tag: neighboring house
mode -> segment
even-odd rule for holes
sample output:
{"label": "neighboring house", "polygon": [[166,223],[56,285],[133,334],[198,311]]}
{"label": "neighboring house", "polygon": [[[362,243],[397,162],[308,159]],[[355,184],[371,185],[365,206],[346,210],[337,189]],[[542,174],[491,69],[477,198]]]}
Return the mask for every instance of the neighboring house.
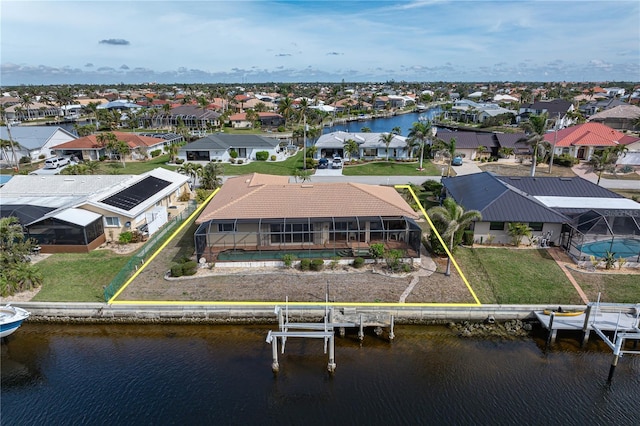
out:
{"label": "neighboring house", "polygon": [[591,116],[588,121],[600,123],[617,130],[636,130],[640,127],[636,124],[640,118],[640,107],[633,105],[620,105],[597,113]]}
{"label": "neighboring house", "polygon": [[280,142],[276,139],[257,135],[236,135],[220,133],[215,133],[190,143],[179,148],[178,154],[178,158],[188,161],[229,161],[231,157],[231,151],[237,152],[237,158],[254,160],[258,151],[267,151],[270,155],[277,155],[280,151],[279,146]]}
{"label": "neighboring house", "polygon": [[[508,233],[508,223],[523,223],[528,225],[537,239],[545,239],[548,244],[563,246],[577,258],[583,260],[579,254],[581,245],[587,242],[618,237],[636,238],[640,233],[640,204],[579,177],[510,177],[496,176],[488,172],[447,178],[442,180],[447,196],[451,197],[466,210],[479,210],[483,218],[473,225],[475,243],[511,244],[511,238]],[[522,243],[531,244],[526,237]]]}
{"label": "neighboring house", "polygon": [[56,117],[61,115],[61,112],[59,108],[55,106],[38,102],[33,102],[28,105],[16,104],[5,108],[4,114],[7,120],[16,121],[25,121],[50,117]]}
{"label": "neighboring house", "polygon": [[[271,112],[258,112],[257,114],[262,128],[276,128],[285,124],[284,117],[279,114]],[[247,119],[247,113],[238,113],[230,116],[229,121],[233,128],[251,128],[255,125],[253,122]]]}
{"label": "neighboring house", "polygon": [[469,159],[474,159],[493,155],[497,157],[499,148],[498,141],[493,133],[454,131],[438,128],[436,134],[436,138],[448,143],[453,139],[456,141],[456,155]]}
{"label": "neighboring house", "polygon": [[455,101],[450,111],[445,111],[445,118],[457,121],[474,122],[482,123],[488,119],[494,117],[504,114],[508,114],[514,116],[516,115],[515,111],[503,108],[496,104],[488,103],[480,103],[467,99],[463,99]]}
{"label": "neighboring house", "polygon": [[36,240],[43,253],[76,252],[89,252],[107,241],[117,241],[122,232],[136,230],[146,235],[153,234],[168,221],[170,208],[176,205],[180,196],[185,192],[189,193],[188,177],[162,168],[158,168],[141,175],[16,175],[0,189],[1,204],[0,217],[14,216],[18,218],[28,237]]}
{"label": "neighboring house", "polygon": [[419,259],[422,232],[416,221],[418,215],[394,188],[381,186],[350,183],[290,183],[287,176],[253,174],[229,178],[196,220],[198,227],[195,233],[196,256],[210,261],[222,259],[224,255],[241,251],[243,255],[260,252],[262,259],[281,259],[282,254],[291,253],[298,257],[327,258],[338,256],[348,257],[368,254],[370,244],[383,243],[387,248],[402,249],[413,259]]}
{"label": "neighboring house", "polygon": [[[98,134],[94,134],[83,137],[51,147],[59,155],[74,155],[81,160],[97,161],[102,157],[109,155],[108,149],[100,144],[98,140]],[[130,157],[135,160],[142,160],[148,158],[151,151],[158,150],[163,150],[165,146],[171,144],[171,141],[163,138],[144,136],[135,133],[121,132],[112,132],[118,140],[126,142],[131,151]]]}
{"label": "neighboring house", "polygon": [[[340,131],[323,134],[314,145],[318,148],[315,154],[315,159],[326,158],[330,158],[334,156],[345,157],[351,157],[344,150],[344,145],[347,140],[353,140],[359,145],[359,150],[357,154],[353,155],[353,158],[373,159],[380,158],[387,158],[387,149],[386,144],[380,138],[386,133],[365,133],[359,132],[355,133]],[[393,159],[402,159],[409,158],[409,154],[407,150],[407,138],[399,135],[394,135],[389,146],[389,151],[388,158]]]}
{"label": "neighboring house", "polygon": [[615,147],[621,144],[631,144],[638,140],[638,138],[631,137],[602,124],[594,122],[589,122],[549,133],[545,134],[544,139],[553,146],[555,146],[554,155],[567,154],[581,160],[589,160],[595,151],[611,147]]}
{"label": "neighboring house", "polygon": [[[52,150],[54,146],[67,142],[75,140],[77,137],[64,129],[60,127],[50,126],[12,126],[8,132],[6,125],[0,128],[0,139],[7,140],[11,140],[19,145],[14,147],[15,154],[18,160],[23,157],[28,157],[33,161],[37,161],[39,157],[46,158],[53,156]],[[3,148],[1,154],[0,162],[10,164],[15,162],[11,148]],[[10,131],[11,137],[8,136]]]}
{"label": "neighboring house", "polygon": [[109,102],[105,104],[101,104],[97,106],[97,109],[117,110],[119,111],[134,110],[138,110],[142,108],[141,106],[126,100],[115,100]]}
{"label": "neighboring house", "polygon": [[205,109],[195,105],[182,105],[172,108],[167,114],[163,113],[157,119],[164,125],[169,125],[175,127],[183,125],[192,130],[195,129],[206,129],[212,127],[219,127],[220,124],[219,119],[221,114],[210,109],[205,108]]}
{"label": "neighboring house", "polygon": [[549,120],[558,121],[558,128],[563,128],[571,125],[574,121],[567,116],[568,112],[574,111],[574,107],[572,103],[568,101],[560,99],[555,99],[548,101],[537,101],[531,104],[522,104],[519,110],[519,114],[516,118],[518,122],[526,121],[530,115],[541,115],[546,113]]}
{"label": "neighboring house", "polygon": [[628,104],[618,99],[603,98],[599,100],[591,100],[587,103],[580,106],[579,111],[584,115],[588,117],[602,111],[614,108],[614,107],[628,105]]}

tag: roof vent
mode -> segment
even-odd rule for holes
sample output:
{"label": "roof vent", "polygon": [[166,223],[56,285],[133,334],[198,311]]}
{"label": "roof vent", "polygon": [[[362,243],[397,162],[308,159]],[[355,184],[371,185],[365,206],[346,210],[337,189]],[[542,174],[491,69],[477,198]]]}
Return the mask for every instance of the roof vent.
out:
{"label": "roof vent", "polygon": [[573,178],[565,177],[561,177],[560,180],[563,181],[571,181],[572,179]]}
{"label": "roof vent", "polygon": [[313,185],[311,184],[305,184],[301,185],[301,188],[313,188]]}

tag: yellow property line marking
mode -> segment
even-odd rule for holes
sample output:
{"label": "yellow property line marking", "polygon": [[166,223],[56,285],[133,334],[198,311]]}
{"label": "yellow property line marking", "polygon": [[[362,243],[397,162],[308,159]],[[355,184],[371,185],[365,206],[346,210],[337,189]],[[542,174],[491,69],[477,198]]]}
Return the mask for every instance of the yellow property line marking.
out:
{"label": "yellow property line marking", "polygon": [[221,188],[217,188],[179,227],[173,233],[153,254],[125,283],[112,297],[107,303],[111,305],[115,300],[127,287],[146,267],[176,236],[191,220],[191,219],[196,217],[200,212],[217,193]]}
{"label": "yellow property line marking", "polygon": [[216,189],[171,236],[144,264],[122,287],[107,303],[115,305],[138,305],[185,306],[203,305],[210,306],[272,306],[277,305],[300,306],[351,306],[374,307],[476,307],[482,305],[465,276],[446,245],[412,189],[409,185],[396,185],[395,188],[409,190],[424,216],[448,255],[457,271],[459,273],[476,303],[404,303],[346,302],[287,302],[283,301],[275,302],[237,301],[137,301],[124,300],[120,301],[115,300],[122,292],[168,244],[208,203],[216,194],[220,188]]}

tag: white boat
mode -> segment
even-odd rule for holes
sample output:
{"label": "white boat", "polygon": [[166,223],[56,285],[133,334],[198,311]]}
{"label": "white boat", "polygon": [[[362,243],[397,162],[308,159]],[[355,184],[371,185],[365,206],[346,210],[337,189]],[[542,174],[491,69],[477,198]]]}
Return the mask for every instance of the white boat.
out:
{"label": "white boat", "polygon": [[18,329],[24,320],[28,318],[30,314],[29,312],[21,308],[12,306],[8,304],[0,308],[0,338],[5,337],[11,334]]}

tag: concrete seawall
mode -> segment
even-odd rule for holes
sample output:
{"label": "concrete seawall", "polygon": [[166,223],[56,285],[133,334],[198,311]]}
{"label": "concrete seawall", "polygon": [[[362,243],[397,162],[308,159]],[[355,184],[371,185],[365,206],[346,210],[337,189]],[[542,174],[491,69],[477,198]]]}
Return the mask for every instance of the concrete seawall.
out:
{"label": "concrete seawall", "polygon": [[[145,304],[110,305],[102,303],[64,303],[42,302],[22,302],[11,304],[23,308],[32,313],[29,322],[78,323],[210,323],[236,324],[259,323],[268,324],[278,322],[274,310],[276,305],[253,306],[231,305],[205,305],[187,304],[183,305]],[[423,307],[349,306],[348,310],[365,313],[383,312],[394,316],[396,324],[435,324],[456,321],[483,321],[490,317],[498,321],[534,319],[533,311],[540,311],[551,306],[545,305],[481,305],[483,306],[463,307],[454,306],[442,307],[427,306]],[[289,317],[301,321],[317,321],[324,316],[325,306],[320,304],[312,306],[288,306]],[[584,308],[584,306],[562,306],[571,309]],[[333,305],[335,311],[342,308],[338,305]],[[285,303],[277,305],[283,307]]]}

